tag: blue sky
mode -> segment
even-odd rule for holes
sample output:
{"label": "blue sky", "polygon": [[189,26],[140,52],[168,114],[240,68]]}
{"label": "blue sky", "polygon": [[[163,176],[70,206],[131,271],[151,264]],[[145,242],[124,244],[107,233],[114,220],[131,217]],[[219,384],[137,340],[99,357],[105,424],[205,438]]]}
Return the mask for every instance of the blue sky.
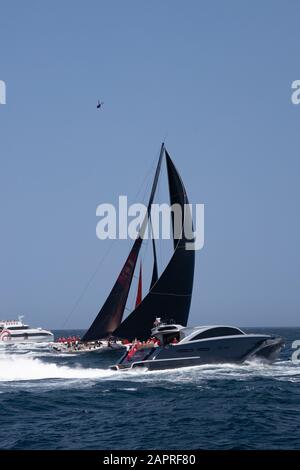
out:
{"label": "blue sky", "polygon": [[[119,194],[126,194],[133,203],[145,176],[149,175],[163,138],[183,178],[191,202],[205,203],[205,247],[197,255],[194,293],[190,318],[190,324],[223,323],[241,325],[299,325],[300,302],[299,243],[300,236],[299,209],[299,150],[300,107],[291,104],[291,82],[300,78],[298,50],[300,4],[296,1],[150,1],[2,1],[0,5],[0,78],[7,84],[7,104],[0,107],[0,208],[1,220],[0,243],[0,317],[13,317],[22,312],[30,324],[59,328],[68,320],[67,327],[87,327],[106,297],[128,252],[130,241],[116,241],[73,313],[72,308],[111,242],[96,239],[96,206],[102,202],[116,203]],[[106,103],[100,112],[95,108],[98,97]]]}

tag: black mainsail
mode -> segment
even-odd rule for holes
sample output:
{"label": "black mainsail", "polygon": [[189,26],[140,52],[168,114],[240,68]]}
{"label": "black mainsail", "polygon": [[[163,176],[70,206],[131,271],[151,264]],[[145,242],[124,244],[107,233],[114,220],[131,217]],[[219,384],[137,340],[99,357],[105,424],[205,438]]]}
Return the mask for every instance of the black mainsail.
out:
{"label": "black mainsail", "polygon": [[127,259],[119,275],[115,284],[101,309],[90,327],[82,338],[82,341],[91,341],[109,336],[118,328],[122,320],[129,292],[140,249],[143,241],[142,235],[147,226],[151,208],[155,194],[159,177],[164,150],[164,144],[162,144],[151,192],[147,209],[147,213],[141,228],[139,237],[135,241]]}
{"label": "black mainsail", "polygon": [[195,250],[186,250],[186,242],[192,242],[192,240],[187,240],[183,229],[185,224],[192,227],[192,215],[189,206],[187,195],[182,180],[169,155],[165,149],[168,176],[171,205],[176,204],[180,205],[182,212],[182,220],[180,237],[173,230],[174,246],[174,252],[169,263],[157,281],[151,286],[149,291],[142,301],[124,321],[120,325],[113,333],[115,337],[132,339],[136,338],[143,340],[148,338],[152,327],[156,317],[160,317],[165,321],[173,320],[177,323],[186,326],[188,319],[191,301],[193,285],[195,257]]}

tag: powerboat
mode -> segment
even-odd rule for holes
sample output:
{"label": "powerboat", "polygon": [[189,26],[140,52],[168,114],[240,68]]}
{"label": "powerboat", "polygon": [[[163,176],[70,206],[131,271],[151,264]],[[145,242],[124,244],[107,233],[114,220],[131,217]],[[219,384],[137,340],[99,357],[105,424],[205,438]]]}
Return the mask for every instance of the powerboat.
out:
{"label": "powerboat", "polygon": [[184,327],[178,324],[161,324],[151,330],[152,340],[145,343],[136,342],[135,349],[129,349],[122,357],[116,365],[110,366],[112,370],[122,371],[139,368],[145,368],[149,370],[157,370],[196,366],[204,364],[239,363],[255,359],[270,362],[275,360],[284,346],[284,341],[281,337],[262,334],[245,333],[237,327],[218,325],[210,326]]}
{"label": "powerboat", "polygon": [[52,332],[41,328],[33,328],[23,322],[23,316],[19,316],[18,320],[0,320],[0,344],[24,343],[41,342],[54,342],[54,336]]}

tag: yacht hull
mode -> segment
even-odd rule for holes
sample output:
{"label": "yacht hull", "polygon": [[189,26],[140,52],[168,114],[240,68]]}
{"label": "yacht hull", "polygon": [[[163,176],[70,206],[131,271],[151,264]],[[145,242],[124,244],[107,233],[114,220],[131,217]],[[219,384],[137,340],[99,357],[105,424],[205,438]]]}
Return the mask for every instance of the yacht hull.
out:
{"label": "yacht hull", "polygon": [[125,349],[125,346],[116,344],[112,344],[111,346],[104,345],[87,347],[78,348],[74,347],[69,347],[66,345],[59,343],[54,343],[52,346],[53,350],[57,352],[57,353],[70,354],[79,354],[100,353],[110,351],[120,351],[121,349]]}

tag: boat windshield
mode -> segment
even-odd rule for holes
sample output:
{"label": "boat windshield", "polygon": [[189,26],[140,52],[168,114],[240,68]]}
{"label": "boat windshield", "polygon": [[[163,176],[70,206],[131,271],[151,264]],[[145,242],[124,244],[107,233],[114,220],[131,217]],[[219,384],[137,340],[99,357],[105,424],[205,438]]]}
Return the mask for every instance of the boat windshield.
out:
{"label": "boat windshield", "polygon": [[28,325],[13,326],[9,325],[8,324],[7,329],[12,330],[25,330],[29,329]]}
{"label": "boat windshield", "polygon": [[122,362],[124,365],[133,363],[133,362],[146,360],[150,355],[154,349],[155,348],[151,348],[147,347],[149,348],[141,348],[132,354],[129,353],[131,353],[130,349],[128,352],[124,358],[123,358]]}

